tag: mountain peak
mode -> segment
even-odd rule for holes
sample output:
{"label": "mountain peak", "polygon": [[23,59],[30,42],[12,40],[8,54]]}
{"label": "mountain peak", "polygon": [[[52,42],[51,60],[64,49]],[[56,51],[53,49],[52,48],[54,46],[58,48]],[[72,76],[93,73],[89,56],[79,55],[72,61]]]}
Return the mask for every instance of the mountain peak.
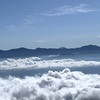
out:
{"label": "mountain peak", "polygon": [[90,45],[83,46],[80,48],[95,48],[93,49],[98,48],[99,48],[99,46],[90,44]]}
{"label": "mountain peak", "polygon": [[67,48],[63,46],[58,49],[65,49]]}

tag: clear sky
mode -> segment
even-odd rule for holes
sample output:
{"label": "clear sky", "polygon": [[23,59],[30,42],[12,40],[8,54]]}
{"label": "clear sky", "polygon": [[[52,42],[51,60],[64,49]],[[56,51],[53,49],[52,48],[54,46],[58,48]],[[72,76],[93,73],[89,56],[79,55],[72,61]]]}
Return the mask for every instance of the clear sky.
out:
{"label": "clear sky", "polygon": [[33,48],[33,49],[37,47],[45,47],[49,48],[54,47],[52,48],[60,47],[64,46],[68,48],[74,47],[78,47],[84,45],[92,44],[99,45],[100,47],[100,0],[0,0],[0,49],[8,49],[22,47]]}

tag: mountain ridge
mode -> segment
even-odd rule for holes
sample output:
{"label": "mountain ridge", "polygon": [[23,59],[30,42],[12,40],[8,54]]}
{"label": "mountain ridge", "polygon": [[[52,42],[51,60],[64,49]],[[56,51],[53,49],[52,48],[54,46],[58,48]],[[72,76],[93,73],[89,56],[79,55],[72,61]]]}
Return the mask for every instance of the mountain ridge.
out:
{"label": "mountain ridge", "polygon": [[75,48],[67,48],[63,47],[59,48],[42,48],[30,49],[22,47],[8,50],[0,50],[0,58],[5,58],[20,57],[29,57],[34,56],[49,55],[68,55],[77,54],[92,53],[100,53],[100,47],[96,45],[93,45],[89,44],[91,45],[86,45],[81,47]]}

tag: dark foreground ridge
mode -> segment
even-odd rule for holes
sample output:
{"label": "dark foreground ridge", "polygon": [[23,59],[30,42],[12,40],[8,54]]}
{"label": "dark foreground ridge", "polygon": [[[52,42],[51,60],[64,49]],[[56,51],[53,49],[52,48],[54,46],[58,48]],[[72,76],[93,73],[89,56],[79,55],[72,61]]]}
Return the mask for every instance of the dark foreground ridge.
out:
{"label": "dark foreground ridge", "polygon": [[78,54],[82,54],[86,53],[84,54],[89,53],[100,53],[100,47],[95,45],[85,45],[87,46],[83,46],[79,48],[72,48],[68,49],[63,47],[64,48],[37,48],[33,50],[34,49],[29,49],[21,47],[23,48],[20,48],[14,49],[3,51],[5,50],[0,50],[0,58],[5,58],[20,57],[28,57],[35,56],[50,55],[71,55]]}

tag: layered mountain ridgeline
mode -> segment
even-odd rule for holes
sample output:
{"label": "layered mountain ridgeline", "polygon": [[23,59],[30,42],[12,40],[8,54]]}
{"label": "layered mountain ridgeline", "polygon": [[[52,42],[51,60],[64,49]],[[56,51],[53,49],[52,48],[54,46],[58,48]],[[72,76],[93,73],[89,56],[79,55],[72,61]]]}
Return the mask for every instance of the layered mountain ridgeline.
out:
{"label": "layered mountain ridgeline", "polygon": [[33,50],[34,49],[20,48],[14,49],[3,51],[5,50],[0,50],[0,58],[5,58],[20,57],[28,57],[35,56],[50,55],[69,55],[78,54],[82,54],[86,53],[84,54],[89,53],[100,53],[100,47],[95,45],[86,45],[88,46],[83,46],[79,48],[72,48],[68,49],[64,47],[58,48],[37,48]]}

